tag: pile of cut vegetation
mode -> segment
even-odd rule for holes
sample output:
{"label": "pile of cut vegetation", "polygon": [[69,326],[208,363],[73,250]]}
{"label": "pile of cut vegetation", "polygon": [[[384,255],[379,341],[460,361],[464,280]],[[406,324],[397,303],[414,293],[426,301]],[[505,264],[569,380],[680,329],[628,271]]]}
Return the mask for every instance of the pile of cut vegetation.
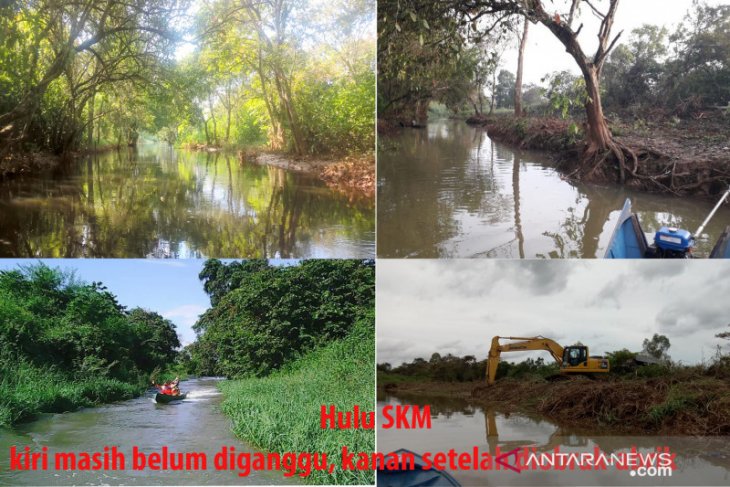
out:
{"label": "pile of cut vegetation", "polygon": [[726,379],[700,374],[684,374],[680,377],[666,376],[646,379],[637,378],[606,381],[578,378],[562,382],[528,382],[512,380],[504,380],[491,387],[477,387],[473,392],[474,397],[489,404],[506,406],[535,411],[564,424],[589,427],[609,427],[613,430],[629,433],[673,434],[678,435],[730,435],[730,384]]}

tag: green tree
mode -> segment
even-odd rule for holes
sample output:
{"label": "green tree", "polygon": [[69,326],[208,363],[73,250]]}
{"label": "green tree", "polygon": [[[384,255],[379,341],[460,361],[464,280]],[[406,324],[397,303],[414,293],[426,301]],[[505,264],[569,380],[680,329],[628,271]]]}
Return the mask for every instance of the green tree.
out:
{"label": "green tree", "polygon": [[228,376],[266,375],[290,362],[300,355],[331,341],[346,337],[356,322],[371,321],[374,301],[374,262],[348,261],[308,260],[292,266],[270,266],[264,261],[250,261],[225,265],[214,261],[207,263],[201,275],[206,290],[216,302],[193,327],[199,336],[198,344],[190,353],[203,369]]}
{"label": "green tree", "polygon": [[507,70],[500,70],[500,71],[497,77],[497,84],[495,88],[496,104],[498,108],[514,108],[515,76],[514,74]]}
{"label": "green tree", "polygon": [[671,345],[669,339],[665,335],[655,334],[651,339],[645,339],[642,345],[643,351],[655,358],[660,359],[669,359],[667,352]]}

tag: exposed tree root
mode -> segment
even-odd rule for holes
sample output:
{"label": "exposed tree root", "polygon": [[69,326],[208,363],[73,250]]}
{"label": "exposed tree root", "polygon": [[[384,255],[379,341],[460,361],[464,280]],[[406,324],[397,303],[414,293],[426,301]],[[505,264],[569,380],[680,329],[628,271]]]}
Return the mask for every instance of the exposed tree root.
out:
{"label": "exposed tree root", "polygon": [[599,150],[588,148],[584,151],[583,159],[578,168],[568,174],[568,178],[575,178],[585,181],[600,181],[616,179],[619,184],[625,184],[649,190],[671,193],[677,195],[693,192],[701,188],[705,189],[704,193],[713,194],[730,183],[730,175],[725,168],[715,164],[698,161],[691,170],[686,170],[686,164],[679,164],[673,161],[671,157],[654,149],[646,147],[633,148],[620,142],[613,140],[607,149]]}

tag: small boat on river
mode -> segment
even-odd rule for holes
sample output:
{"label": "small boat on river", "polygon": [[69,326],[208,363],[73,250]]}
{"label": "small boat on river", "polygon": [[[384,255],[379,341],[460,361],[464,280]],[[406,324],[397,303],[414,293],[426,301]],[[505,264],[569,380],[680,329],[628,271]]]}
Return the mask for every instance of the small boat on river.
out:
{"label": "small boat on river", "polygon": [[178,395],[172,395],[168,394],[156,393],[155,398],[155,402],[165,404],[177,401],[181,401],[185,399],[188,393],[182,393]]}
{"label": "small boat on river", "polygon": [[431,468],[425,469],[426,463],[420,455],[405,449],[400,449],[388,455],[396,455],[400,459],[398,463],[404,462],[405,457],[413,456],[413,469],[390,469],[379,463],[377,473],[377,485],[380,487],[417,487],[448,486],[459,487],[460,485],[450,474],[444,471]]}
{"label": "small boat on river", "polygon": [[[692,253],[696,237],[702,234],[704,228],[720,206],[730,194],[730,189],[723,196],[697,230],[693,233],[679,228],[663,226],[654,234],[654,241],[650,244],[636,214],[633,213],[630,198],[626,200],[608,245],[604,258],[615,259],[635,259],[662,258],[677,259],[694,257]],[[727,227],[711,251],[709,258],[730,258],[730,227]]]}

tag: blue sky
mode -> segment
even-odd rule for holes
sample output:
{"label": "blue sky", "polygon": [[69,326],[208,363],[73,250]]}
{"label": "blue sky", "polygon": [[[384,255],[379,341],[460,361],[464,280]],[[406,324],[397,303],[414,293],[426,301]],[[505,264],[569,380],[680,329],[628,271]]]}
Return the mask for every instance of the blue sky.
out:
{"label": "blue sky", "polygon": [[[210,306],[209,298],[204,292],[198,276],[205,260],[104,259],[1,259],[0,270],[15,269],[19,264],[26,265],[40,261],[51,267],[74,270],[78,279],[88,282],[99,281],[106,285],[110,291],[118,297],[119,302],[129,308],[140,307],[157,312],[174,322],[183,345],[194,342],[195,336],[192,326],[200,315]],[[275,265],[284,263],[287,261],[270,261]]]}

